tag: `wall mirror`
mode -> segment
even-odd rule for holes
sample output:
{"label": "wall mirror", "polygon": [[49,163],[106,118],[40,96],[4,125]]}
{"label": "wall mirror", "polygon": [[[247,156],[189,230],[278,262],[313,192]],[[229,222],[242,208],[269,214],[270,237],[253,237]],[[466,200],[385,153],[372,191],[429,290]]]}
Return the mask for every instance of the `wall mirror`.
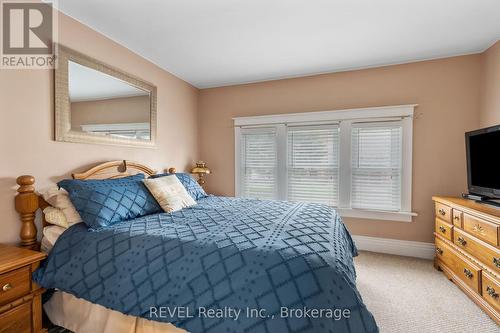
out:
{"label": "wall mirror", "polygon": [[55,71],[55,139],[59,141],[132,146],[154,146],[156,139],[156,87],[144,81],[94,59],[59,45],[58,65]]}

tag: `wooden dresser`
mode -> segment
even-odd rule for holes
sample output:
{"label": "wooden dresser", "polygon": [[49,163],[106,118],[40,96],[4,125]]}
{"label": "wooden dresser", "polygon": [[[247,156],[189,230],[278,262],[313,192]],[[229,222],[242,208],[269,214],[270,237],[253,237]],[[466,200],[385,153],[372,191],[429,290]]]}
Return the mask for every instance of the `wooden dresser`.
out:
{"label": "wooden dresser", "polygon": [[45,258],[44,253],[29,250],[0,244],[0,333],[32,333],[46,332],[42,328],[42,318],[41,295],[43,291],[36,283],[32,282],[32,273],[39,265],[41,260]]}
{"label": "wooden dresser", "polygon": [[435,204],[435,243],[436,249],[435,264],[436,268],[441,270],[495,321],[500,325],[500,209],[487,205],[480,204],[473,201],[460,198],[444,197],[433,197]]}

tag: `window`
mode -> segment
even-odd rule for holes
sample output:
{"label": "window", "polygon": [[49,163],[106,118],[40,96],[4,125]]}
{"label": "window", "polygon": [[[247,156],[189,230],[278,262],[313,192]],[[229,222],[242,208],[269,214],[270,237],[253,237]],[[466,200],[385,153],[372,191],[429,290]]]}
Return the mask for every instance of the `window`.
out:
{"label": "window", "polygon": [[236,196],[321,203],[336,207],[342,216],[403,221],[409,222],[415,214],[411,212],[412,132],[412,118],[414,105],[404,106],[317,112],[283,115],[235,118],[235,132]]}
{"label": "window", "polygon": [[352,163],[352,174],[351,191],[352,195],[351,208],[359,208],[392,211],[399,211],[401,207],[401,148],[402,138],[400,121],[391,123],[369,123],[353,124],[351,145]]}
{"label": "window", "polygon": [[327,204],[333,206],[337,206],[338,202],[338,179],[339,163],[338,134],[339,130],[337,125],[331,126],[311,126],[289,127],[287,133],[288,137],[287,186],[288,200],[293,201],[315,202]]}
{"label": "window", "polygon": [[260,128],[262,129],[242,130],[241,141],[242,152],[241,173],[242,177],[241,182],[241,196],[246,197],[252,197],[266,199],[276,199],[277,180],[276,176],[277,172],[277,165],[276,132],[274,128]]}

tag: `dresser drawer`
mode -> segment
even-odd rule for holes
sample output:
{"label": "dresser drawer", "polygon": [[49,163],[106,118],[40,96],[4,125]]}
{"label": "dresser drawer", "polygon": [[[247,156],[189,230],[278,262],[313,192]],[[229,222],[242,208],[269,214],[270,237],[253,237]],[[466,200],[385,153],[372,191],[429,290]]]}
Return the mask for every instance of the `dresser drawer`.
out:
{"label": "dresser drawer", "polygon": [[437,238],[435,240],[436,253],[436,257],[439,259],[451,269],[454,265],[455,267],[456,257],[455,252],[443,241]]}
{"label": "dresser drawer", "polygon": [[453,209],[452,212],[452,218],[453,224],[455,227],[462,228],[463,218],[463,213],[460,211],[456,209]]}
{"label": "dresser drawer", "polygon": [[27,302],[16,307],[6,312],[0,314],[0,333],[30,333],[32,330],[32,317],[31,308],[32,304],[31,302]]}
{"label": "dresser drawer", "polygon": [[480,293],[481,269],[477,266],[469,261],[464,259],[460,256],[458,256],[457,266],[455,273],[468,285],[477,292]]}
{"label": "dresser drawer", "polygon": [[27,294],[30,292],[31,281],[30,274],[30,270],[29,266],[26,266],[13,271],[8,272],[0,275],[0,305],[7,303],[11,301]]}
{"label": "dresser drawer", "polygon": [[454,250],[443,241],[436,239],[436,251],[438,258],[444,262],[455,274],[471,288],[478,293],[480,293],[481,269],[477,266],[468,260],[463,257]]}
{"label": "dresser drawer", "polygon": [[500,273],[500,250],[474,237],[469,235],[463,231],[459,229],[455,228],[453,232],[454,239],[454,243],[477,259],[479,261],[490,268],[492,271]]}
{"label": "dresser drawer", "polygon": [[464,214],[463,229],[472,235],[492,245],[497,246],[498,244],[498,229],[499,229],[498,225],[482,220],[478,219],[467,214]]}
{"label": "dresser drawer", "polygon": [[494,307],[500,312],[500,283],[490,275],[485,272],[482,277],[482,296],[488,303]]}
{"label": "dresser drawer", "polygon": [[445,205],[440,203],[436,202],[435,207],[435,215],[441,219],[449,223],[452,223],[452,211],[451,207]]}
{"label": "dresser drawer", "polygon": [[449,224],[450,223],[445,222],[438,218],[436,218],[435,221],[435,229],[436,233],[437,233],[451,241],[453,241],[453,234],[452,236],[453,230],[453,225]]}

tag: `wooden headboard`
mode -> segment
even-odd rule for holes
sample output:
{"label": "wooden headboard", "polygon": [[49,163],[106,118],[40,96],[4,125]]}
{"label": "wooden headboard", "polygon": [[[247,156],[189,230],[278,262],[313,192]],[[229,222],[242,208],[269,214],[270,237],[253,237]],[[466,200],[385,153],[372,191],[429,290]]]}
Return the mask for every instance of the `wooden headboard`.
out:
{"label": "wooden headboard", "polygon": [[[17,190],[18,193],[15,198],[15,209],[20,215],[21,219],[20,242],[21,247],[38,250],[39,246],[37,242],[37,228],[35,224],[35,217],[38,209],[43,209],[50,206],[35,190],[35,177],[30,175],[22,175],[16,180],[19,187]],[[147,177],[157,173],[152,169],[139,163],[130,161],[122,160],[124,161],[112,161],[99,164],[82,173],[76,173],[72,174],[73,179],[78,179],[82,180],[91,179],[109,179],[120,178],[133,175],[140,173],[144,173]],[[169,168],[168,173],[176,173],[176,168]]]}

